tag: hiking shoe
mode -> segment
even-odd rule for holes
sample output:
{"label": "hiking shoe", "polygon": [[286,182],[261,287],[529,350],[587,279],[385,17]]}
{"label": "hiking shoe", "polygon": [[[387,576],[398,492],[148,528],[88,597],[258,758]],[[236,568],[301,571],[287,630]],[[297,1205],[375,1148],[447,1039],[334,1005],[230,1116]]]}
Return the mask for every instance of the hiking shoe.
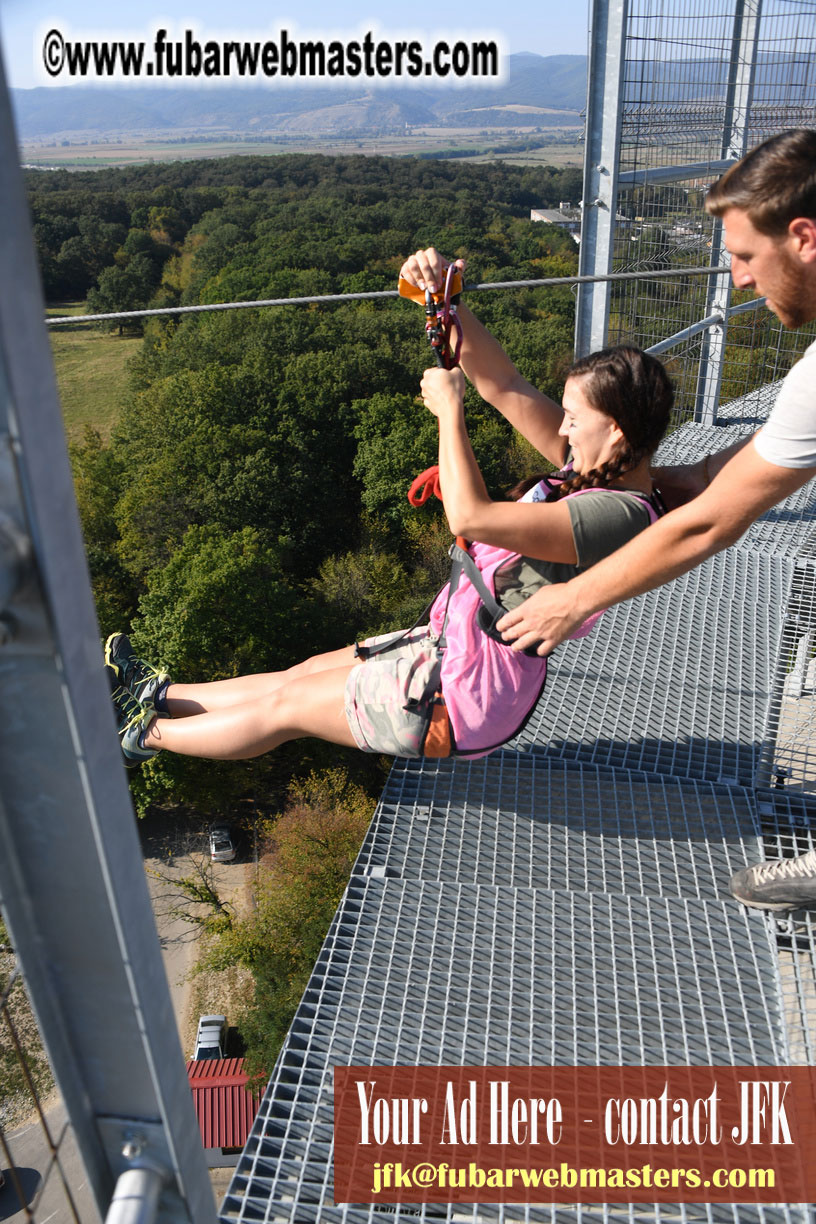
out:
{"label": "hiking shoe", "polygon": [[746,905],[774,911],[788,910],[816,905],[816,850],[811,850],[803,855],[764,862],[737,872],[730,881],[730,889],[734,897]]}
{"label": "hiking shoe", "polygon": [[154,709],[145,707],[122,685],[116,685],[112,690],[112,697],[117,719],[117,730],[126,767],[133,768],[156,755],[158,749],[144,748],[141,743],[141,736],[147,730],[154,718],[160,716]]}
{"label": "hiking shoe", "polygon": [[116,633],[109,636],[105,645],[105,665],[113,674],[117,682],[127,690],[145,709],[156,709],[157,703],[161,706],[164,695],[163,691],[170,682],[169,674],[158,669],[134,655],[129,637],[123,633]]}

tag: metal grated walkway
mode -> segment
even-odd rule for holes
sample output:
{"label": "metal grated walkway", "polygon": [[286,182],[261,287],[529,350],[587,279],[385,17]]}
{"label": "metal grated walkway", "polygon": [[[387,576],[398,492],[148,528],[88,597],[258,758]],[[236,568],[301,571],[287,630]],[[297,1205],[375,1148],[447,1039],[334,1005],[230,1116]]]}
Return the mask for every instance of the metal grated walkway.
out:
{"label": "metal grated walkway", "polygon": [[[808,558],[816,491],[809,486],[763,517],[736,546],[663,589],[608,611],[591,637],[557,650],[544,695],[528,725],[507,748],[479,761],[395,762],[347,890],[310,981],[221,1211],[224,1221],[546,1221],[550,1224],[652,1221],[815,1224],[816,1208],[655,1204],[650,1206],[333,1205],[333,1067],[339,1064],[733,1064],[775,1065],[814,1061],[816,1054],[816,928],[808,913],[778,919],[742,908],[727,893],[731,874],[749,862],[810,849],[808,795],[772,788],[782,687],[790,662],[791,625],[802,621],[812,573]],[[724,409],[729,427],[682,426],[660,452],[664,462],[685,461],[744,436],[767,394]]]}
{"label": "metal grated walkway", "polygon": [[[775,976],[774,949],[763,919],[731,912],[734,904],[534,889],[355,877],[336,918],[223,1207],[224,1217],[245,1220],[376,1220],[383,1210],[332,1207],[332,1066],[336,1064],[614,1064],[775,1063],[786,1060],[784,1029],[778,997],[766,987]],[[577,1220],[579,1209],[528,1208],[529,1215],[483,1206],[391,1210],[403,1218]],[[796,1209],[719,1209],[686,1208],[689,1219],[806,1220]],[[613,1207],[579,1218],[616,1219],[629,1214]],[[683,1218],[682,1208],[674,1207],[665,1218]]]}
{"label": "metal grated walkway", "polygon": [[[390,881],[353,879],[316,967],[310,990],[318,991],[326,1021],[339,1020],[327,1032],[321,1025],[300,1040],[295,1027],[284,1062],[291,1067],[328,1057],[337,1062],[448,1065],[609,1064],[784,1063],[786,1047],[779,1003],[759,987],[774,966],[765,924],[741,915],[738,923],[723,922],[724,903],[488,886],[449,885],[431,881]],[[735,1002],[720,990],[737,968],[743,989]]]}
{"label": "metal grated walkway", "polygon": [[[813,533],[813,522],[816,515],[816,481],[811,481],[763,514],[747,531],[739,541],[737,547],[774,556],[800,559]],[[715,453],[756,432],[756,424],[732,424],[712,427],[689,422],[667,438],[657,453],[656,462],[667,464],[691,463],[708,453]]]}
{"label": "metal grated walkway", "polygon": [[417,762],[396,762],[356,864],[362,874],[425,880],[677,898],[691,895],[706,901],[728,898],[724,885],[732,873],[746,865],[746,842],[757,848],[758,824],[749,791],[690,780],[566,763],[541,756],[506,751],[478,761],[442,761],[419,768]]}
{"label": "metal grated walkway", "polygon": [[768,714],[794,566],[787,561],[733,548],[660,590],[607,611],[589,639],[565,644],[552,656],[548,683],[535,712],[512,746],[522,750],[545,751],[563,758],[752,786],[766,732]]}
{"label": "metal grated walkway", "polygon": [[358,1208],[332,1206],[332,1067],[336,1064],[774,1064],[790,1062],[789,1013],[771,925],[722,896],[730,873],[759,853],[758,820],[752,794],[738,787],[576,764],[506,750],[482,761],[396,762],[356,865],[354,875],[313,974],[222,1210],[224,1219],[279,1221],[404,1219],[569,1221],[635,1219],[805,1221],[809,1214],[800,1208],[662,1207],[629,1211],[619,1208],[488,1207]]}

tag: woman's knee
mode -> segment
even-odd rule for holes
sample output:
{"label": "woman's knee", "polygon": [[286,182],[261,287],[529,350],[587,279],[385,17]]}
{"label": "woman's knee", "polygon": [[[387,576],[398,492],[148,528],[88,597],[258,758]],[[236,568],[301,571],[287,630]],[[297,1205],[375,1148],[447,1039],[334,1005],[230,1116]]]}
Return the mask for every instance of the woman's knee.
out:
{"label": "woman's knee", "polygon": [[270,714],[278,730],[288,736],[309,735],[352,746],[354,742],[345,713],[345,683],[354,660],[352,664],[299,675],[270,696]]}
{"label": "woman's knee", "polygon": [[323,671],[328,671],[355,663],[355,646],[351,645],[334,651],[323,653],[309,657],[286,671],[287,684]]}

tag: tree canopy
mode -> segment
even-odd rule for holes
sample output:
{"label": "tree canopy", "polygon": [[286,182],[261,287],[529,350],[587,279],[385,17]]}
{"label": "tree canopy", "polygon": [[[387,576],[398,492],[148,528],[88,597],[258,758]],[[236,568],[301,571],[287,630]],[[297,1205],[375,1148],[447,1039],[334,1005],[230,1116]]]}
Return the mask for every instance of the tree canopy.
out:
{"label": "tree canopy", "polygon": [[[414,510],[405,497],[412,478],[436,459],[436,422],[417,398],[420,376],[431,360],[422,311],[410,302],[389,300],[206,313],[147,321],[139,354],[131,363],[125,406],[108,442],[92,431],[73,450],[75,482],[102,634],[127,629],[138,652],[188,682],[284,669],[313,653],[410,624],[446,578],[449,536],[439,502]],[[529,210],[578,196],[578,172],[410,160],[292,156],[169,164],[87,174],[30,174],[31,205],[48,299],[85,298],[92,314],[160,305],[189,305],[394,288],[404,256],[426,244],[467,259],[470,281],[539,278],[574,273],[578,260],[571,237],[554,227],[529,222]],[[264,827],[254,913],[240,920],[217,907],[211,963],[247,965],[255,991],[240,1024],[254,1073],[270,1069],[344,886],[385,775],[379,758],[304,739],[248,762],[205,762],[163,752],[130,777],[136,808],[176,805],[199,813],[281,815]],[[468,302],[503,343],[526,377],[557,398],[572,350],[573,298],[567,290],[525,290],[475,295]],[[467,394],[469,428],[490,492],[496,497],[542,460],[514,442],[509,426],[470,389]]]}
{"label": "tree canopy", "polygon": [[[230,311],[148,320],[125,406],[108,444],[92,434],[73,451],[78,494],[103,634],[129,627],[137,650],[189,681],[286,667],[311,653],[411,622],[439,580],[440,565],[429,556],[428,540],[445,557],[439,506],[411,509],[406,487],[435,457],[436,423],[416,399],[421,372],[430,360],[421,311],[412,303],[391,300]],[[557,227],[529,222],[529,210],[577,197],[578,171],[394,159],[292,155],[184,162],[78,174],[29,174],[30,198],[48,298],[86,296],[90,311],[210,303],[394,288],[402,259],[423,244],[467,259],[469,281],[537,278],[574,272],[578,258],[571,238]],[[573,297],[567,290],[485,293],[468,300],[532,382],[558,397],[572,345]],[[305,742],[276,754],[280,761],[233,765],[156,758],[133,783],[137,803],[187,801],[217,809],[229,792],[276,804],[291,774],[340,755]],[[508,425],[471,390],[467,393],[470,431],[491,492],[498,497],[533,459],[512,443]]]}

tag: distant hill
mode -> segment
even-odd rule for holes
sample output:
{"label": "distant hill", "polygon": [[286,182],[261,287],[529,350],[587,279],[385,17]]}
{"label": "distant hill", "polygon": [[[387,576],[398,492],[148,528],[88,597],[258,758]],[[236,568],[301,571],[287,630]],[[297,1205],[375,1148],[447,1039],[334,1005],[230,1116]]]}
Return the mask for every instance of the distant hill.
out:
{"label": "distant hill", "polygon": [[359,134],[367,132],[404,130],[406,126],[577,126],[586,99],[586,56],[541,56],[523,52],[508,58],[508,78],[502,85],[425,89],[411,87],[395,88],[256,88],[164,89],[133,87],[46,87],[10,91],[21,140],[61,139],[82,134],[85,138],[157,135],[258,135],[277,132]]}
{"label": "distant hill", "polygon": [[[102,138],[222,137],[259,138],[273,134],[349,136],[400,134],[413,127],[554,127],[579,125],[586,100],[586,56],[552,56],[522,53],[508,57],[507,79],[496,87],[476,83],[446,88],[312,87],[178,89],[104,86],[50,87],[10,91],[22,141],[94,140]],[[722,106],[727,90],[727,60],[713,57],[656,64],[647,60],[629,65],[640,103],[680,108],[674,121],[695,127],[712,123],[711,105]],[[812,95],[808,62],[792,63],[783,51],[760,54],[756,68],[755,113],[761,111],[762,88],[783,74],[805,101]]]}

